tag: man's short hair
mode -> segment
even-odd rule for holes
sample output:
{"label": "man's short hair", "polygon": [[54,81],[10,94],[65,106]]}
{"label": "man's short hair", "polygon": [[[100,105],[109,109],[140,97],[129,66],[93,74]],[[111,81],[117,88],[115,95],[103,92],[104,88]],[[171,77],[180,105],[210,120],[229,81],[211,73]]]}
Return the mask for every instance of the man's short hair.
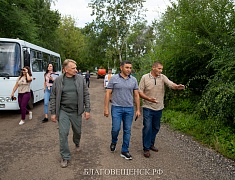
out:
{"label": "man's short hair", "polygon": [[163,66],[163,64],[161,62],[157,61],[155,61],[152,66],[155,67],[159,65]]}
{"label": "man's short hair", "polygon": [[77,64],[76,61],[75,61],[71,59],[68,59],[64,60],[63,64],[63,68],[67,67],[69,62],[71,62],[75,64]]}
{"label": "man's short hair", "polygon": [[132,64],[130,61],[126,60],[124,62],[123,60],[120,64],[120,66],[124,66],[126,64]]}

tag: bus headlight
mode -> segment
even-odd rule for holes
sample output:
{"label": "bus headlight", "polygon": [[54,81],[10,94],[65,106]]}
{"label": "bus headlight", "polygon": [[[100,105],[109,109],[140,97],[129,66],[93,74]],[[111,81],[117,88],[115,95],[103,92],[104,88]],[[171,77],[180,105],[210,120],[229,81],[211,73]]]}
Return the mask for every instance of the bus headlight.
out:
{"label": "bus headlight", "polygon": [[10,96],[9,98],[8,96],[5,100],[7,101],[5,102],[10,102],[11,100]]}
{"label": "bus headlight", "polygon": [[5,98],[1,97],[0,96],[0,100],[1,104],[3,102],[5,102]]}

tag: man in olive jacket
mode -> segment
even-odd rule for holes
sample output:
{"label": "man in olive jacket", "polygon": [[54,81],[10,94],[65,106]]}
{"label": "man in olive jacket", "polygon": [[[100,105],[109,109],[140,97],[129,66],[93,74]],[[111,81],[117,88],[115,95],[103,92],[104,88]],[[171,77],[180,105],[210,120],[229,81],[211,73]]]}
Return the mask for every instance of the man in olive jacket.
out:
{"label": "man in olive jacket", "polygon": [[73,136],[73,141],[78,152],[79,148],[80,140],[81,136],[82,114],[84,113],[85,118],[87,121],[90,117],[90,97],[88,89],[83,77],[77,74],[77,69],[76,62],[70,59],[66,59],[63,64],[64,74],[60,76],[54,81],[51,93],[50,98],[51,120],[56,123],[58,118],[59,129],[60,149],[61,158],[62,156],[61,163],[61,167],[67,167],[69,161],[71,157],[69,148],[68,143],[68,137],[70,126],[72,124]]}

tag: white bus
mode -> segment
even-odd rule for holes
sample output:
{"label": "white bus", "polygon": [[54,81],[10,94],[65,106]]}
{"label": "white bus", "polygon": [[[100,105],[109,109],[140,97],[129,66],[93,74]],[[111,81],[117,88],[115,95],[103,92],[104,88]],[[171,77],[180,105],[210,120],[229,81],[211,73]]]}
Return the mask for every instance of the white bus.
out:
{"label": "white bus", "polygon": [[33,80],[31,84],[31,98],[28,105],[31,109],[34,103],[44,99],[44,74],[46,71],[48,63],[52,63],[54,67],[54,71],[60,75],[62,70],[61,65],[61,61],[60,54],[51,51],[46,49],[19,39],[0,38],[0,110],[17,110],[19,109],[17,96],[18,92],[15,93],[16,100],[11,100],[10,96],[17,79],[19,77],[21,69],[25,66],[29,66],[32,72],[32,76]]}

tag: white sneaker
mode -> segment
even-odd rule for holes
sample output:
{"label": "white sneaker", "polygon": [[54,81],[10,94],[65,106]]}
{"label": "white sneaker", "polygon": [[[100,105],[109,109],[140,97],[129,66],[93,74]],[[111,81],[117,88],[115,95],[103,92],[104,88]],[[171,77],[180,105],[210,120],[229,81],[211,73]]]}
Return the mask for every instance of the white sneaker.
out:
{"label": "white sneaker", "polygon": [[29,115],[29,120],[33,119],[32,118],[32,112],[30,110]]}
{"label": "white sneaker", "polygon": [[19,125],[23,125],[25,122],[26,121],[22,120],[19,122]]}

